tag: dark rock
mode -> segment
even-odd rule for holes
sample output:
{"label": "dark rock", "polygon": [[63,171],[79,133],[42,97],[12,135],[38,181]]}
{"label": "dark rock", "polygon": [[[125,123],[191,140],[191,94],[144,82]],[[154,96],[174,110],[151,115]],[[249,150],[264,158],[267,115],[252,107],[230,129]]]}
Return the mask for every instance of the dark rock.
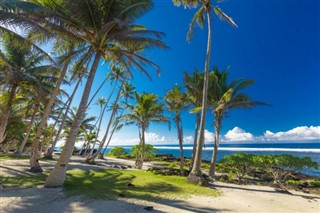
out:
{"label": "dark rock", "polygon": [[152,211],[153,210],[153,206],[147,206],[143,208],[148,211]]}
{"label": "dark rock", "polygon": [[117,194],[121,197],[126,197],[126,195],[122,193]]}
{"label": "dark rock", "polygon": [[136,185],[129,183],[128,182],[128,186],[133,187]]}

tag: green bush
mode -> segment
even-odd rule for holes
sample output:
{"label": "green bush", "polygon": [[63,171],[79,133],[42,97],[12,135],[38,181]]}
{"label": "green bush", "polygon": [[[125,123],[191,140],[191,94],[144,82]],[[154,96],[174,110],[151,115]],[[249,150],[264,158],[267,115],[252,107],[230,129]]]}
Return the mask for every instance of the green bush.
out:
{"label": "green bush", "polygon": [[312,180],[309,184],[310,186],[315,188],[320,187],[320,180]]}
{"label": "green bush", "polygon": [[[145,144],[145,160],[148,161],[153,160],[155,157],[155,153],[153,152],[159,151],[151,145],[149,144]],[[139,145],[136,145],[131,148],[131,156],[135,157],[136,159],[141,156],[142,147],[140,143]]]}
{"label": "green bush", "polygon": [[316,162],[312,161],[310,157],[305,157],[301,158],[290,155],[282,154],[284,155],[255,155],[243,153],[239,153],[229,156],[225,156],[220,162],[220,167],[223,172],[229,173],[233,173],[240,181],[246,176],[250,176],[253,174],[260,174],[265,175],[267,179],[272,179],[275,183],[279,183],[281,184],[285,183],[289,176],[293,176],[294,172],[304,169],[309,168],[317,169],[318,167]]}
{"label": "green bush", "polygon": [[115,147],[114,147],[109,151],[109,155],[114,157],[121,158],[119,157],[124,157],[127,153],[123,147],[117,146]]}

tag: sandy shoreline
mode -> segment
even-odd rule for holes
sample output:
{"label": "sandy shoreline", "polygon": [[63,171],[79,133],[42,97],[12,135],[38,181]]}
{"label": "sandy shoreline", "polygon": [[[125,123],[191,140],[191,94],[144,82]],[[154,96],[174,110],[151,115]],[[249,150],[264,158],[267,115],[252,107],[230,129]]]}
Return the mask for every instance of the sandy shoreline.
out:
{"label": "sandy shoreline", "polygon": [[[226,184],[221,182],[216,182],[211,186],[221,192],[221,196],[215,197],[193,197],[182,200],[169,200],[153,202],[133,199],[122,199],[117,201],[97,199],[89,199],[78,196],[70,197],[66,197],[62,188],[48,189],[42,187],[38,188],[18,189],[2,189],[0,199],[0,213],[15,212],[84,212],[88,213],[93,212],[149,212],[143,208],[149,206],[154,206],[153,212],[252,212],[313,212],[317,213],[320,212],[320,196],[293,191],[288,194],[276,192],[273,188],[264,186]],[[134,166],[132,161],[108,158],[107,161],[101,160],[98,161],[99,166],[81,164],[81,158],[73,158],[68,169],[76,168],[88,170],[93,169],[112,168]],[[18,174],[22,175],[28,173],[28,160],[2,160],[0,164],[0,176],[10,176]],[[41,165],[46,169],[51,167],[56,161],[41,161]],[[146,164],[145,169],[151,165]]]}

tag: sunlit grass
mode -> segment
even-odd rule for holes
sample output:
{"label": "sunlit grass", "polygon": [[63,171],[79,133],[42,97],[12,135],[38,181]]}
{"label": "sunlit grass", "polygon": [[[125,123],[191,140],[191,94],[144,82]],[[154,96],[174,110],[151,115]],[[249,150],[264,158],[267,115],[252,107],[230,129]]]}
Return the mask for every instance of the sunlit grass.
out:
{"label": "sunlit grass", "polygon": [[10,154],[6,154],[8,155],[0,155],[0,160],[15,160],[24,159],[28,159],[31,157],[28,155],[17,156]]}
{"label": "sunlit grass", "polygon": [[[218,192],[212,189],[191,184],[186,181],[186,177],[154,175],[150,172],[130,170],[108,170],[92,171],[74,170],[68,172],[68,176],[64,185],[64,187],[68,195],[82,195],[87,197],[102,198],[115,199],[119,197],[125,197],[151,200],[162,199],[186,198],[193,195],[198,196],[217,196]],[[130,186],[131,184],[135,186]]]}

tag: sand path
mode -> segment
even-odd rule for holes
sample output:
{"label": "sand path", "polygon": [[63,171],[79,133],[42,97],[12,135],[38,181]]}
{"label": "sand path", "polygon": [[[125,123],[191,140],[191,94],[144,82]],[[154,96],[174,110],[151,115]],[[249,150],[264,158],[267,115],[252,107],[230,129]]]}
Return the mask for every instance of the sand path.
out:
{"label": "sand path", "polygon": [[[131,212],[148,212],[143,207],[150,206],[154,206],[153,212],[198,212],[202,213],[209,212],[286,212],[311,212],[320,213],[320,196],[298,192],[290,191],[291,194],[280,193],[269,187],[248,185],[242,186],[217,182],[210,187],[215,188],[221,192],[221,196],[217,197],[194,197],[183,200],[170,200],[155,202],[150,202],[132,199],[123,199],[116,201],[81,198],[80,196],[66,197],[62,188],[50,189],[42,188],[16,189],[2,189],[0,199],[0,213],[27,212],[37,213],[48,212],[81,212],[85,213],[98,212],[110,212],[114,213]],[[81,164],[81,159],[74,156],[68,169],[77,168],[88,170],[92,169],[111,168],[123,166],[134,166],[132,161],[108,158],[107,161],[99,160],[99,166],[87,165]],[[10,176],[18,174],[28,174],[28,160],[2,160],[0,164],[0,176]],[[44,161],[40,163],[44,169],[52,168],[54,161]],[[146,164],[145,168],[151,166],[151,164]]]}

